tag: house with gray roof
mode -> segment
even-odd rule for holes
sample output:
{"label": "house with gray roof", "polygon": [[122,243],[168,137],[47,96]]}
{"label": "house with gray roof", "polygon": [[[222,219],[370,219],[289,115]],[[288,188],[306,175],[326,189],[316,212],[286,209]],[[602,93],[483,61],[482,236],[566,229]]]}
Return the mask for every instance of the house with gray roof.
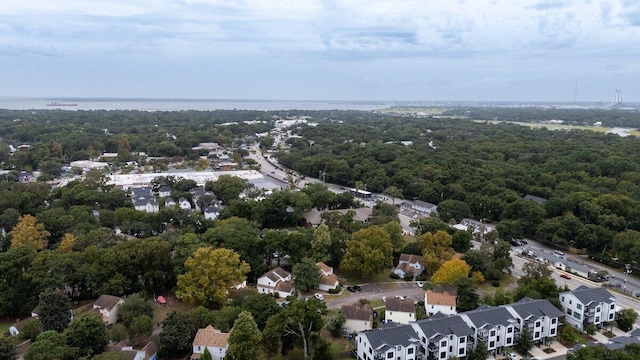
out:
{"label": "house with gray roof", "polygon": [[357,358],[361,360],[388,359],[395,359],[408,360],[421,359],[420,354],[425,354],[419,352],[421,349],[419,337],[412,325],[399,325],[397,326],[390,326],[380,330],[367,331],[358,333],[356,340],[356,348]]}
{"label": "house with gray roof", "polygon": [[558,327],[560,320],[564,315],[561,311],[556,308],[552,303],[545,299],[533,299],[526,297],[517,302],[504,307],[513,315],[517,318],[521,325],[521,332],[525,327],[532,336],[532,340],[537,344],[546,344],[549,337],[554,337],[558,335]]}
{"label": "house with gray roof", "polygon": [[603,288],[592,288],[582,285],[572,291],[563,292],[559,294],[560,301],[565,311],[565,322],[570,324],[579,330],[583,331],[588,324],[592,324],[599,328],[605,326],[610,322],[615,320],[621,308],[617,305],[615,297],[607,290]]}
{"label": "house with gray roof", "polygon": [[504,307],[494,307],[486,305],[482,305],[477,309],[460,314],[461,318],[471,327],[474,332],[474,337],[477,343],[482,342],[486,344],[489,354],[494,355],[498,353],[502,353],[505,348],[509,347],[513,347],[516,341],[517,334],[519,334],[520,326],[518,322],[518,318],[515,316]]}
{"label": "house with gray roof", "polygon": [[412,323],[416,331],[419,335],[420,343],[424,350],[427,358],[438,359],[448,359],[451,357],[464,358],[470,350],[474,349],[474,332],[470,326],[459,316],[454,316],[438,313],[430,318]]}
{"label": "house with gray roof", "polygon": [[148,213],[155,213],[159,212],[159,204],[155,197],[151,195],[150,197],[143,196],[137,197],[132,199],[133,204],[135,209],[139,211],[144,211]]}
{"label": "house with gray roof", "polygon": [[275,294],[276,293],[283,298],[289,296],[294,295],[295,291],[291,274],[280,267],[271,270],[260,277],[257,282],[257,289],[259,293]]}

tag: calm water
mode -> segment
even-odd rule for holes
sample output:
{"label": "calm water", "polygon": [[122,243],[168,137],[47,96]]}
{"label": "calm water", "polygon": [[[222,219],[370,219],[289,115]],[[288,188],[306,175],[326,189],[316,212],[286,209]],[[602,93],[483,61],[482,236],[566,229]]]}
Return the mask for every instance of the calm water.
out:
{"label": "calm water", "polygon": [[[234,100],[202,99],[125,99],[67,98],[0,98],[0,109],[22,110],[39,109],[90,110],[134,110],[147,111],[216,110],[261,110],[265,111],[278,110],[372,110],[386,108],[394,104],[385,102],[311,101],[281,101],[259,100]],[[53,102],[78,104],[76,106],[47,106],[48,102]]]}

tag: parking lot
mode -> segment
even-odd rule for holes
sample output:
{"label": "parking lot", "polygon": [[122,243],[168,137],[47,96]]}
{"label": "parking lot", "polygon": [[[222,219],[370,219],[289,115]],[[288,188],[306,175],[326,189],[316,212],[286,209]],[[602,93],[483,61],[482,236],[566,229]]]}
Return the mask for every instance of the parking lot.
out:
{"label": "parking lot", "polygon": [[424,300],[424,290],[417,286],[416,282],[408,282],[401,281],[397,282],[391,282],[367,284],[360,284],[361,290],[362,291],[350,292],[344,287],[342,293],[338,298],[325,297],[328,308],[336,309],[341,307],[343,305],[356,303],[359,299],[376,300],[380,300],[384,297],[396,296],[397,295],[406,297],[410,297],[416,301]]}

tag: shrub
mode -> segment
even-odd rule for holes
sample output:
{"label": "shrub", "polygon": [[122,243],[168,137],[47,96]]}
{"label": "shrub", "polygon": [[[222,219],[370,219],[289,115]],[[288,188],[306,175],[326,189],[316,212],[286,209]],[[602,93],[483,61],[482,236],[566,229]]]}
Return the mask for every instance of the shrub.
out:
{"label": "shrub", "polygon": [[500,287],[500,281],[498,280],[493,280],[491,283],[492,286],[495,287]]}
{"label": "shrub", "polygon": [[585,327],[585,331],[588,335],[592,335],[596,333],[596,326],[594,324],[590,323]]}
{"label": "shrub", "polygon": [[336,294],[340,293],[340,292],[342,289],[341,285],[339,285],[334,289],[332,289],[328,290],[328,293],[331,294]]}
{"label": "shrub", "polygon": [[398,279],[400,278],[397,274],[393,273],[391,273],[390,276],[390,278],[394,279]]}

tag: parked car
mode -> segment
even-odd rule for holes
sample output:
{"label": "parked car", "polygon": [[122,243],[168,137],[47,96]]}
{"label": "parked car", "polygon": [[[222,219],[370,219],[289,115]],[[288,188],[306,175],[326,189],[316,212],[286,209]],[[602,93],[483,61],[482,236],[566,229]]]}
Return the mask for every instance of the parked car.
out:
{"label": "parked car", "polygon": [[508,353],[507,358],[507,359],[512,360],[518,360],[519,358],[517,354],[513,353]]}
{"label": "parked car", "polygon": [[347,289],[348,291],[353,293],[357,291],[356,289],[355,289],[351,286],[347,287]]}
{"label": "parked car", "polygon": [[420,288],[423,288],[424,284],[423,282],[419,281],[417,283],[416,281],[416,285]]}
{"label": "parked car", "polygon": [[362,291],[361,287],[357,285],[353,285],[355,286],[351,286],[357,291]]}
{"label": "parked car", "polygon": [[635,295],[636,297],[640,298],[640,292],[636,292]]}
{"label": "parked car", "polygon": [[560,277],[566,279],[571,279],[571,277],[569,275],[565,274],[561,274]]}
{"label": "parked car", "polygon": [[324,299],[323,295],[319,293],[315,293],[314,296],[316,298],[320,300],[324,300]]}

